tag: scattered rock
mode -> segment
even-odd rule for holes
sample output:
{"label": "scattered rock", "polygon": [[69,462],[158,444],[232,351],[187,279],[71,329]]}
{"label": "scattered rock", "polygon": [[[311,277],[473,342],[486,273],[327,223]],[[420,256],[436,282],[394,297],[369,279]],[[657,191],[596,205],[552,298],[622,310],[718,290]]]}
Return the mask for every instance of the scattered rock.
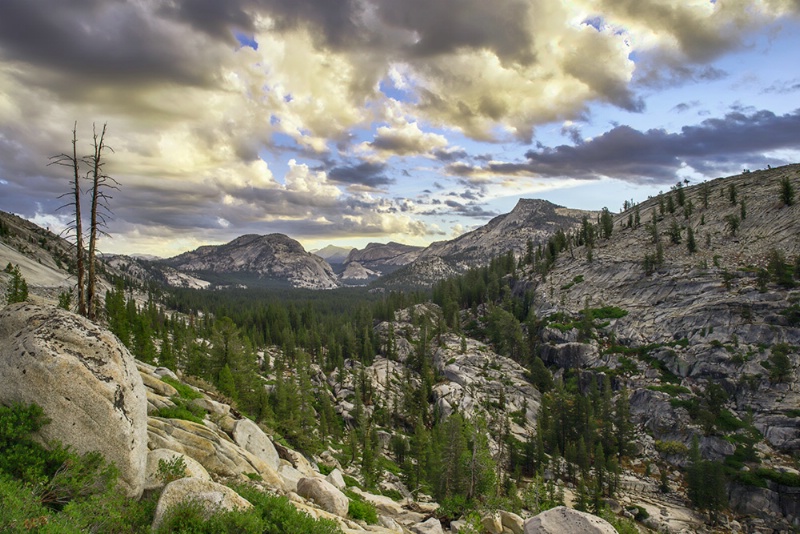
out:
{"label": "scattered rock", "polygon": [[326,480],[338,489],[343,490],[347,487],[343,477],[342,472],[337,468],[333,469],[326,478]]}
{"label": "scattered rock", "polygon": [[501,510],[499,514],[502,526],[505,531],[509,531],[515,534],[523,534],[524,530],[524,520],[518,515],[512,512]]}

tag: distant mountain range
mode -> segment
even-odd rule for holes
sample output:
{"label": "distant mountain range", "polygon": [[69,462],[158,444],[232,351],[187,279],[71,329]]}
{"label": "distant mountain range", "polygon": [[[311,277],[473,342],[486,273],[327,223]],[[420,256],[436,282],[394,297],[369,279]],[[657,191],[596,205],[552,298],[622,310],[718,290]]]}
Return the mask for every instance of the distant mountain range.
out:
{"label": "distant mountain range", "polygon": [[[523,254],[529,241],[535,244],[543,243],[559,229],[567,230],[579,225],[583,216],[595,218],[596,212],[567,209],[543,200],[521,200],[509,214],[498,216],[486,225],[452,240],[437,242],[426,248],[393,242],[368,244],[364,249],[347,248],[330,245],[311,253],[306,251],[299,242],[283,234],[243,235],[226,244],[201,246],[195,250],[167,259],[137,255],[106,255],[102,258],[113,272],[144,282],[155,282],[175,287],[202,288],[283,286],[321,290],[353,285],[402,286],[428,286],[445,277],[462,272],[470,267],[487,263],[495,256],[511,251],[518,255]],[[71,253],[69,243],[23,219],[4,214],[9,223],[27,234],[42,234],[28,239],[57,242],[58,262],[48,254],[39,254],[49,258],[50,263],[66,266]],[[53,272],[48,279],[68,279],[70,274]],[[8,250],[9,261],[23,261]]]}

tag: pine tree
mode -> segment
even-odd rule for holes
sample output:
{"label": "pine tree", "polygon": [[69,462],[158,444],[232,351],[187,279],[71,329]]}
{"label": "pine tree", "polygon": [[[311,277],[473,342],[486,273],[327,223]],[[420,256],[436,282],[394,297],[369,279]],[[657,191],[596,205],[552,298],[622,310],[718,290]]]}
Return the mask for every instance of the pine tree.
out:
{"label": "pine tree", "polygon": [[795,190],[790,178],[787,175],[780,180],[780,187],[781,191],[780,193],[781,201],[785,207],[791,206],[794,204]]}
{"label": "pine tree", "polygon": [[236,388],[232,372],[229,366],[225,364],[219,373],[219,376],[217,382],[217,387],[222,394],[233,400],[237,398]]}
{"label": "pine tree", "polygon": [[7,304],[25,302],[28,298],[28,286],[26,281],[19,270],[19,266],[15,265],[10,271],[11,279],[6,291],[6,300]]}
{"label": "pine tree", "polygon": [[694,254],[697,250],[697,247],[694,235],[694,231],[690,225],[687,229],[687,249],[690,254]]}
{"label": "pine tree", "polygon": [[605,239],[609,239],[611,237],[613,229],[613,218],[611,214],[608,209],[604,207],[601,212],[600,219],[600,224],[602,235]]}

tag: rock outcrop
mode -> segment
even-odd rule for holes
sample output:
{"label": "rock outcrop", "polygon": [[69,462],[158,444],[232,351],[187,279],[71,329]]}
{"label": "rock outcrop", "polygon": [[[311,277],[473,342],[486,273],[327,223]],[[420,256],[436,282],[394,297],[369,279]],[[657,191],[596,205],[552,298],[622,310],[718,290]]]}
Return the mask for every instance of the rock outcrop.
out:
{"label": "rock outcrop", "polygon": [[525,522],[524,529],[525,534],[617,534],[616,530],[611,524],[599,517],[562,506],[560,506],[541,513]]}
{"label": "rock outcrop", "polygon": [[147,403],[146,392],[133,357],[115,336],[82,317],[60,309],[23,303],[8,306],[0,312],[0,402],[4,404],[19,403],[40,405],[51,422],[40,430],[40,438],[46,442],[57,440],[72,447],[79,453],[98,451],[120,471],[120,483],[130,497],[138,497],[144,489],[147,454]]}

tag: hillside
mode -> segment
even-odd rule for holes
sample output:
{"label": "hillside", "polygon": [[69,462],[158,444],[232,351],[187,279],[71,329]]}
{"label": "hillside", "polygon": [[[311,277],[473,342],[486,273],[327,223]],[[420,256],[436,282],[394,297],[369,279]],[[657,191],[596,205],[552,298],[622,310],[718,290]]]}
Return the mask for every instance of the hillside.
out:
{"label": "hillside", "polygon": [[[344,532],[426,532],[470,526],[480,532],[518,532],[538,514],[562,504],[601,515],[623,530],[670,532],[787,531],[800,522],[800,422],[797,384],[800,359],[800,197],[787,206],[781,194],[786,183],[800,192],[800,165],[754,172],[694,185],[680,184],[617,215],[571,216],[571,227],[543,229],[534,221],[563,209],[528,201],[445,251],[479,257],[490,245],[503,252],[461,272],[439,255],[416,260],[439,272],[430,294],[393,292],[384,295],[349,289],[313,293],[253,288],[209,291],[163,290],[163,299],[132,297],[129,291],[110,290],[103,322],[135,358],[146,390],[149,450],[168,449],[200,463],[215,483],[230,484],[259,476],[261,489],[276,493],[314,516],[332,518]],[[262,264],[270,236],[245,236],[221,248],[205,247],[182,257],[181,262],[201,269],[234,269]],[[376,508],[378,525],[355,518],[356,511],[321,512],[320,500],[299,495],[300,478],[328,479],[332,468],[340,471],[348,503],[366,501]],[[193,386],[203,399],[190,402],[158,382],[162,375]],[[249,456],[268,449],[271,442],[279,459],[271,470]],[[26,320],[1,319],[0,336],[7,335]],[[22,247],[29,269],[49,261]],[[138,269],[123,258],[110,260],[135,279]],[[235,430],[252,419],[261,426],[246,437]],[[22,241],[38,244],[33,226]],[[366,270],[353,261],[350,272],[361,277]],[[76,319],[64,316],[53,324],[70,326]],[[2,313],[21,312],[13,304]],[[529,237],[542,231],[540,244]]]}
{"label": "hillside", "polygon": [[398,287],[428,287],[439,281],[464,272],[469,268],[486,265],[495,257],[511,252],[516,256],[523,256],[530,247],[542,244],[559,231],[569,231],[579,226],[585,217],[592,221],[597,218],[598,212],[565,208],[540,199],[521,199],[510,213],[498,216],[485,225],[451,240],[432,243],[399,269],[378,281],[377,286]]}
{"label": "hillside", "polygon": [[[800,166],[794,165],[710,181],[690,187],[678,187],[614,217],[612,236],[560,253],[542,281],[538,274],[530,278],[537,317],[543,326],[542,358],[550,365],[577,369],[582,374],[609,374],[614,381],[626,384],[631,393],[631,410],[645,434],[638,443],[648,457],[681,465],[686,457],[663,455],[664,443],[678,443],[687,451],[697,435],[704,458],[723,462],[731,471],[728,493],[733,511],[770,521],[798,521],[794,488],[776,482],[778,473],[797,473],[794,459],[800,445],[800,422],[798,418],[797,367],[800,362],[800,325],[798,321],[800,241],[800,205],[785,206],[781,200],[781,180],[789,179],[795,191],[800,190]],[[616,308],[625,314],[598,325],[594,335],[579,341],[584,309]],[[697,248],[691,253],[688,245],[690,229]],[[751,471],[761,472],[765,478],[744,476]],[[749,429],[754,430],[755,442],[748,442]]]}

